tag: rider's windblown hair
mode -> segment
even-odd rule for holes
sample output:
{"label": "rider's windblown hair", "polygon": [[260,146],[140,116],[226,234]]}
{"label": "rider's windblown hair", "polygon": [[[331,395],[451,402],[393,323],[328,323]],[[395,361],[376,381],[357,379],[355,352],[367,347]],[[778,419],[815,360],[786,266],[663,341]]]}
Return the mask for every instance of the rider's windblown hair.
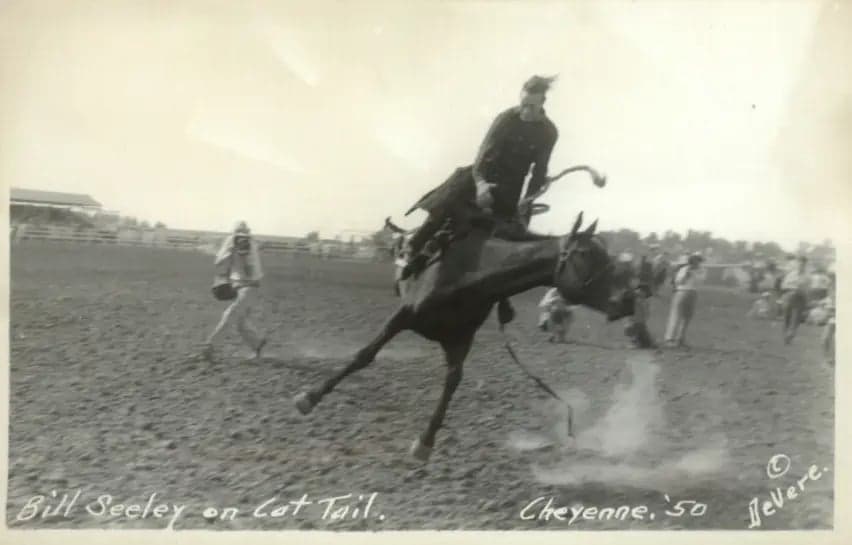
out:
{"label": "rider's windblown hair", "polygon": [[534,75],[523,84],[523,90],[530,93],[545,93],[549,90],[553,83],[557,78],[557,76],[545,77]]}

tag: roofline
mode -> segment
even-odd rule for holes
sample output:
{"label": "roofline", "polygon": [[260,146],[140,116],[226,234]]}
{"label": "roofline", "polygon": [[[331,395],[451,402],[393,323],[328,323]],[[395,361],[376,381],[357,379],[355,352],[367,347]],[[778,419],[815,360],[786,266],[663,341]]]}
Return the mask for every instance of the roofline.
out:
{"label": "roofline", "polygon": [[49,206],[70,208],[74,207],[81,208],[89,208],[102,209],[103,205],[93,199],[95,204],[89,204],[71,203],[56,201],[40,200],[18,199],[10,199],[10,204],[21,204],[39,206]]}

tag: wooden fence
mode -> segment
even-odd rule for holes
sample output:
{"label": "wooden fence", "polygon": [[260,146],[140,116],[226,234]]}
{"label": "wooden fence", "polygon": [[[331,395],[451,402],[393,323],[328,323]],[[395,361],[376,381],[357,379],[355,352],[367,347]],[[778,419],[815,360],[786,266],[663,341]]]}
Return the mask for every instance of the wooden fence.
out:
{"label": "wooden fence", "polygon": [[[18,244],[33,241],[48,241],[87,244],[165,248],[215,253],[227,233],[157,229],[124,229],[116,231],[92,229],[78,229],[61,226],[48,226],[16,225],[11,228],[11,243]],[[343,259],[365,261],[385,261],[389,255],[388,249],[362,244],[354,245],[324,241],[310,242],[302,239],[264,236],[255,236],[262,253],[309,255],[330,259]]]}

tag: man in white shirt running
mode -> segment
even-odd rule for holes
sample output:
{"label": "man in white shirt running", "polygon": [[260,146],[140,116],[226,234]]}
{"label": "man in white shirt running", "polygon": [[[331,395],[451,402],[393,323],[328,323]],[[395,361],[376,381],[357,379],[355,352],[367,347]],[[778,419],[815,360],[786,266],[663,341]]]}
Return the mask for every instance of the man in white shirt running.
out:
{"label": "man in white shirt running", "polygon": [[233,302],[227,307],[215,329],[208,338],[202,353],[204,358],[210,360],[213,356],[215,344],[230,323],[235,322],[244,343],[254,351],[256,360],[260,356],[267,339],[260,336],[249,319],[252,308],[257,304],[257,293],[263,274],[259,255],[258,246],[245,222],[241,221],[236,226],[232,234],[225,238],[215,260],[218,281],[230,281],[237,294]]}

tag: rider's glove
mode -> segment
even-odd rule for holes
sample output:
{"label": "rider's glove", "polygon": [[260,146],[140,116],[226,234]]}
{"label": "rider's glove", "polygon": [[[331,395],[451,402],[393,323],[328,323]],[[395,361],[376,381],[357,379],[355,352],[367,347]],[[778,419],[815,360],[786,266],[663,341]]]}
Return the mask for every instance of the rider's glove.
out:
{"label": "rider's glove", "polygon": [[491,190],[496,186],[492,184],[482,181],[476,183],[476,204],[481,208],[485,210],[491,210],[494,200]]}

